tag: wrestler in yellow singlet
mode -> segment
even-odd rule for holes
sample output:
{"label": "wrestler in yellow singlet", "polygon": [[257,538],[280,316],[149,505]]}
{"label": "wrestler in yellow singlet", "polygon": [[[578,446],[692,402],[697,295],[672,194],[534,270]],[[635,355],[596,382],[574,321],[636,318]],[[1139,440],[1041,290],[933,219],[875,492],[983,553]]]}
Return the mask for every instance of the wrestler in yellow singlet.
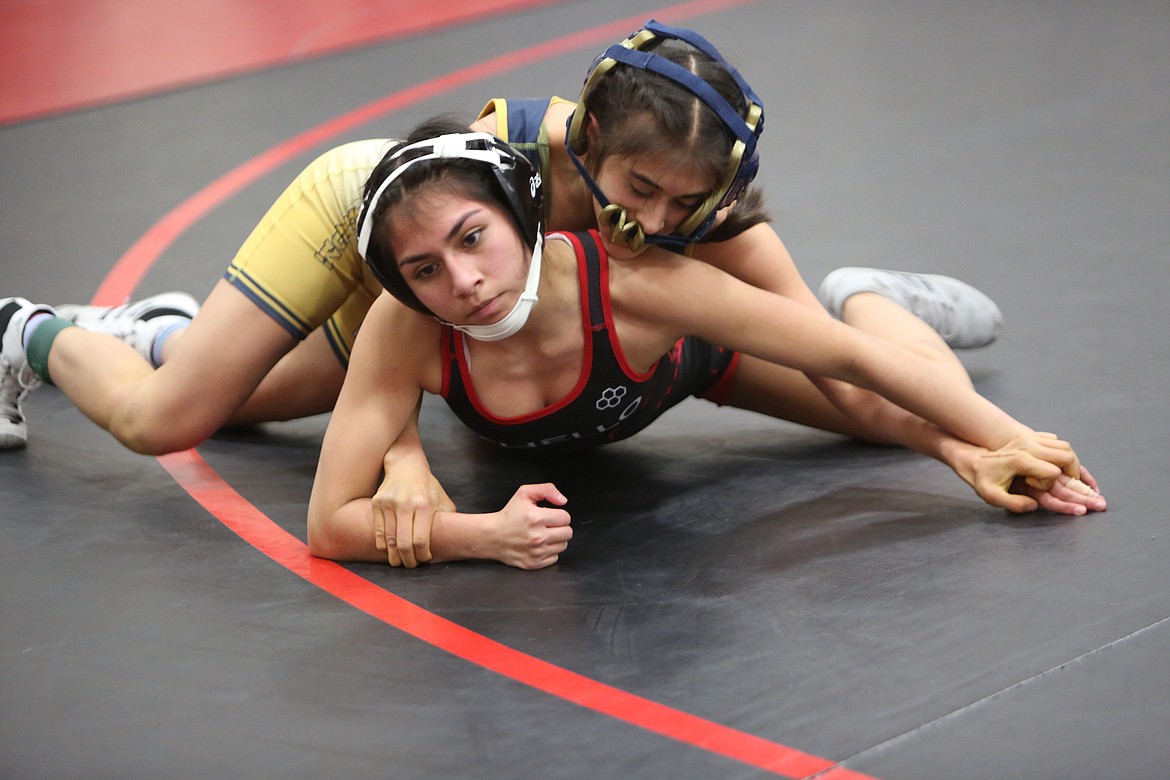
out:
{"label": "wrestler in yellow singlet", "polygon": [[344,144],[321,155],[297,176],[274,203],[243,244],[225,273],[225,278],[295,336],[302,339],[319,326],[324,326],[330,343],[343,365],[347,364],[357,330],[381,288],[357,252],[354,234],[364,183],[393,140],[373,139]]}

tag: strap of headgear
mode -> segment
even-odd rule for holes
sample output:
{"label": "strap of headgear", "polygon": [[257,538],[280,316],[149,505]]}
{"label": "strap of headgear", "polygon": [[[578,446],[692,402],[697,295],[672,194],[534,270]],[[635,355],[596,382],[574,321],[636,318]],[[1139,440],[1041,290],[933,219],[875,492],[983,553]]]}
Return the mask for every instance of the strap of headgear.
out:
{"label": "strap of headgear", "polygon": [[[390,185],[413,165],[427,160],[442,159],[469,159],[487,163],[499,168],[514,165],[515,155],[495,137],[485,132],[470,132],[444,135],[403,146],[391,155],[390,160],[398,160],[411,151],[430,150],[425,153],[404,161],[387,176],[364,205],[358,231],[358,252],[361,257],[366,257],[373,230],[373,214],[377,204]],[[482,148],[472,147],[473,143],[482,144]]]}
{"label": "strap of headgear", "polygon": [[[659,74],[681,85],[697,96],[713,110],[722,122],[750,151],[745,156],[754,150],[757,142],[759,122],[750,127],[742,116],[709,84],[687,69],[653,52],[630,49],[616,44],[607,51],[607,56],[618,62]],[[647,23],[647,28],[666,37],[676,37],[698,48],[728,70],[742,90],[749,105],[761,105],[759,100],[731,65],[726,62],[707,42],[696,35],[685,37],[681,35],[666,36],[662,31],[671,30],[651,21]],[[697,45],[700,40],[706,47]]]}
{"label": "strap of headgear", "polygon": [[724,67],[736,82],[748,101],[762,107],[762,102],[736,68],[726,61],[717,49],[708,40],[698,33],[692,30],[668,26],[651,19],[644,24],[643,29],[649,30],[660,37],[682,40],[699,50]]}

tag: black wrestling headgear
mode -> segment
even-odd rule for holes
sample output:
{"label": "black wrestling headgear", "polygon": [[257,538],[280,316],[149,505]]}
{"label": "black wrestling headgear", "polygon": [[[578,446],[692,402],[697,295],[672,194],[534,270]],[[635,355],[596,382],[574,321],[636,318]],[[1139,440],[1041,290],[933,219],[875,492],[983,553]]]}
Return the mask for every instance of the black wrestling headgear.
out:
{"label": "black wrestling headgear", "polygon": [[444,135],[403,146],[390,153],[388,160],[399,160],[398,164],[389,169],[384,180],[364,200],[357,222],[358,253],[364,258],[379,282],[402,302],[421,312],[431,314],[410,289],[396,267],[389,267],[392,260],[380,251],[370,252],[374,228],[372,216],[376,205],[393,182],[414,165],[432,160],[463,159],[484,163],[490,167],[504,204],[515,221],[524,242],[534,252],[543,243],[542,208],[542,181],[539,173],[525,157],[494,136],[480,131]]}

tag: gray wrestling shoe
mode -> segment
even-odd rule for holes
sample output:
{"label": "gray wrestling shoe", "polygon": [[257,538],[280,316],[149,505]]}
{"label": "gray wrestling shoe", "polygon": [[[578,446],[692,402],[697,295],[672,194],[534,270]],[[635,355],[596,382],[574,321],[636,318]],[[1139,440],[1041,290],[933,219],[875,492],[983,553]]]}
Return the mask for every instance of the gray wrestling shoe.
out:
{"label": "gray wrestling shoe", "polygon": [[100,306],[65,304],[56,307],[57,315],[91,331],[111,335],[127,343],[154,366],[151,353],[155,335],[163,329],[177,323],[185,324],[195,317],[199,309],[199,304],[192,296],[181,292],[168,292],[117,306]]}
{"label": "gray wrestling shoe", "polygon": [[23,333],[28,320],[36,313],[54,314],[53,308],[34,304],[22,298],[0,298],[0,450],[24,448],[28,441],[27,422],[22,411],[22,403],[28,394],[42,383],[29,366],[23,345]]}
{"label": "gray wrestling shoe", "polygon": [[865,292],[877,293],[897,303],[931,326],[952,349],[976,348],[988,345],[995,340],[1003,321],[1002,314],[993,300],[973,287],[952,277],[846,266],[827,275],[821,285],[818,296],[822,303],[833,316],[840,319],[845,300],[856,293]]}

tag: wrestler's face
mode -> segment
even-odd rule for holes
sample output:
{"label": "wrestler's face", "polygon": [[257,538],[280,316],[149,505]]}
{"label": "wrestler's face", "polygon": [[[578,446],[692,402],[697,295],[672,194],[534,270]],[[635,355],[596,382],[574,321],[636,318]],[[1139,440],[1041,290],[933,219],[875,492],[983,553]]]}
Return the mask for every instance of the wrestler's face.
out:
{"label": "wrestler's face", "polygon": [[[705,176],[669,155],[643,155],[637,157],[613,156],[604,160],[595,180],[609,201],[624,208],[628,219],[640,223],[646,235],[673,233],[706,198],[712,185]],[[631,258],[641,253],[644,248],[635,251],[613,240],[610,221],[602,216],[602,206],[594,199],[594,208],[603,244],[610,257],[618,260]]]}
{"label": "wrestler's face", "polygon": [[390,212],[388,237],[403,278],[423,304],[441,320],[460,325],[488,325],[496,323],[511,311],[525,287],[530,253],[507,214],[497,205],[470,199],[442,186],[432,185],[423,187]]}

